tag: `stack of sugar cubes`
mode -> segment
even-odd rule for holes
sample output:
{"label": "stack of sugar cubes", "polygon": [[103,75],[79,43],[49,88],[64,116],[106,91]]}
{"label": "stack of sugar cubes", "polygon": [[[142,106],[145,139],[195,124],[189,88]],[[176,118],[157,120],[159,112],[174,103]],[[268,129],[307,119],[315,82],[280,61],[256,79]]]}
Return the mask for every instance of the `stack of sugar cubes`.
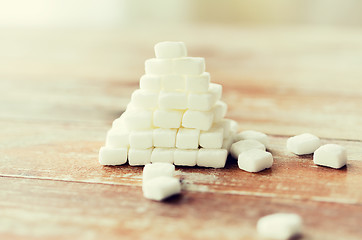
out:
{"label": "stack of sugar cubes", "polygon": [[233,142],[233,136],[237,130],[237,122],[224,118],[227,111],[227,104],[221,100],[222,92],[222,85],[210,82],[210,74],[205,71],[205,59],[198,57],[187,57],[187,52],[184,42],[161,42],[155,45],[155,53],[156,57],[145,61],[145,73],[140,80],[140,89],[134,91],[126,111],[117,119],[113,123],[112,128],[108,131],[105,146],[100,149],[99,156],[99,162],[103,165],[121,165],[127,162],[132,166],[158,162],[166,162],[184,166],[196,166],[219,168],[224,167],[230,146]]}

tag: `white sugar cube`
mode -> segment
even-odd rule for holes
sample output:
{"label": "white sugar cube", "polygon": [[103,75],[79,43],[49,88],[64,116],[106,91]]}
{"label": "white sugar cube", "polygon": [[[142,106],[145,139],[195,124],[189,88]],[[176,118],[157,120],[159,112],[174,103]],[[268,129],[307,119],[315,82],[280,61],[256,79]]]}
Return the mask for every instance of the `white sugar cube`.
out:
{"label": "white sugar cube", "polygon": [[131,102],[136,108],[147,109],[153,109],[157,107],[158,105],[158,99],[159,95],[158,92],[154,91],[153,91],[138,89],[133,92],[131,98]]}
{"label": "white sugar cube", "polygon": [[214,95],[216,99],[215,101],[217,101],[221,99],[222,95],[222,85],[214,83],[210,83],[209,88],[209,90],[208,91]]}
{"label": "white sugar cube", "polygon": [[176,149],[174,152],[174,163],[175,165],[184,166],[195,166],[197,161],[198,150],[180,149]]}
{"label": "white sugar cube", "polygon": [[222,120],[225,116],[227,111],[227,104],[225,102],[221,101],[217,101],[213,107],[212,110],[214,114],[214,122],[218,122]]}
{"label": "white sugar cube", "polygon": [[253,139],[248,139],[250,140],[241,140],[232,144],[230,151],[232,156],[237,159],[240,153],[253,149],[259,149],[263,151],[267,150],[266,149],[264,145],[258,141]]}
{"label": "white sugar cube", "polygon": [[117,148],[105,147],[101,147],[99,153],[99,163],[102,165],[121,165],[127,162],[127,156],[128,148]]}
{"label": "white sugar cube", "polygon": [[143,170],[143,182],[144,182],[157,177],[164,176],[173,177],[175,174],[175,167],[173,164],[169,163],[163,163],[159,162],[161,163],[146,164]]}
{"label": "white sugar cube", "polygon": [[294,236],[302,233],[302,220],[300,216],[296,214],[288,213],[277,213],[275,214],[268,215],[259,219],[257,223],[257,230],[258,234],[262,237],[276,239],[290,239]]}
{"label": "white sugar cube", "polygon": [[147,149],[153,147],[153,130],[144,130],[142,131],[132,131],[129,135],[129,143],[131,148],[138,149]]}
{"label": "white sugar cube", "polygon": [[250,172],[258,172],[271,167],[273,163],[273,159],[272,154],[263,150],[257,149],[252,149],[241,153],[238,157],[238,164],[239,168],[245,171]]}
{"label": "white sugar cube", "polygon": [[188,103],[187,108],[191,110],[204,111],[209,111],[215,104],[215,100],[214,96],[210,93],[190,93],[188,96]]}
{"label": "white sugar cube", "polygon": [[172,74],[173,72],[173,61],[170,59],[159,59],[153,58],[145,61],[145,71],[146,75],[163,75]]}
{"label": "white sugar cube", "polygon": [[268,143],[268,136],[265,134],[261,132],[252,130],[245,130],[235,135],[235,139],[233,140],[237,141],[244,140],[253,139],[258,141],[267,147]]}
{"label": "white sugar cube", "polygon": [[152,124],[153,112],[148,110],[139,110],[141,111],[137,111],[127,112],[127,111],[124,113],[125,117],[125,125],[127,129],[132,130],[141,130],[150,129],[152,128]]}
{"label": "white sugar cube", "polygon": [[128,157],[129,165],[134,166],[145,165],[150,163],[151,161],[152,148],[146,149],[138,149],[130,148],[129,150]]}
{"label": "white sugar cube", "polygon": [[122,148],[120,147],[128,148],[129,146],[129,131],[128,131],[124,129],[113,129],[113,128],[107,132],[106,142],[106,146],[108,147],[115,148]]}
{"label": "white sugar cube", "polygon": [[166,148],[171,147],[175,147],[176,141],[176,136],[177,130],[175,129],[168,129],[158,128],[153,131],[153,143],[155,147],[162,147]]}
{"label": "white sugar cube", "polygon": [[228,119],[230,122],[230,134],[231,134],[235,135],[237,132],[239,127],[237,122],[234,120]]}
{"label": "white sugar cube", "polygon": [[154,48],[156,57],[159,58],[177,58],[186,57],[187,55],[187,50],[185,44],[182,42],[174,42],[166,41],[164,42],[160,42],[156,44]]}
{"label": "white sugar cube", "polygon": [[174,153],[175,149],[173,148],[154,148],[151,157],[151,162],[153,163],[160,162],[173,163],[174,161]]}
{"label": "white sugar cube", "polygon": [[162,128],[179,128],[181,124],[182,116],[183,118],[183,113],[182,111],[172,110],[155,110],[153,116],[153,122],[154,126]]}
{"label": "white sugar cube", "polygon": [[164,176],[154,178],[143,183],[143,193],[145,198],[153,200],[160,201],[165,199],[173,195],[178,194],[181,192],[181,186],[180,181],[176,178]]}
{"label": "white sugar cube", "polygon": [[320,139],[316,136],[309,133],[305,133],[292,137],[288,138],[287,143],[287,150],[291,152],[298,155],[309,154],[313,153],[316,149],[320,147],[321,144]]}
{"label": "white sugar cube", "polygon": [[212,128],[207,131],[201,131],[200,134],[199,145],[204,148],[215,148],[213,149],[221,148],[223,144],[223,131],[224,131],[222,127],[216,127]]}
{"label": "white sugar cube", "polygon": [[346,149],[342,146],[335,144],[327,144],[320,147],[314,152],[313,159],[314,163],[318,165],[334,168],[338,169],[346,165],[347,161],[347,154]]}
{"label": "white sugar cube", "polygon": [[229,138],[225,138],[224,137],[223,142],[222,148],[228,150],[226,151],[230,151],[231,146],[234,142],[233,137],[227,137]]}
{"label": "white sugar cube", "polygon": [[219,168],[223,168],[225,165],[227,157],[228,151],[224,149],[205,149],[201,148],[198,153],[197,160],[197,166],[206,167]]}
{"label": "white sugar cube", "polygon": [[164,90],[169,91],[180,91],[185,90],[185,77],[181,75],[166,75],[162,77],[162,85]]}
{"label": "white sugar cube", "polygon": [[123,113],[119,118],[115,119],[112,123],[112,129],[128,130],[127,129],[127,128],[125,124],[125,122],[126,114]]}
{"label": "white sugar cube", "polygon": [[200,130],[196,129],[194,129],[180,128],[176,136],[176,147],[180,149],[197,149],[199,146],[199,140]]}
{"label": "white sugar cube", "polygon": [[182,120],[182,126],[186,128],[195,128],[197,129],[206,131],[210,129],[212,125],[213,121],[213,116],[214,118],[213,112],[210,111],[206,112],[201,111],[187,110],[184,114]]}
{"label": "white sugar cube", "polygon": [[182,110],[187,108],[187,94],[184,92],[168,92],[162,91],[159,96],[159,105],[160,109],[173,109]]}
{"label": "white sugar cube", "polygon": [[159,91],[162,87],[162,79],[160,76],[156,75],[143,75],[140,80],[140,89],[144,90]]}
{"label": "white sugar cube", "polygon": [[190,92],[200,93],[204,93],[208,92],[209,88],[210,80],[210,74],[207,72],[205,72],[200,75],[187,75],[186,78],[186,90]]}
{"label": "white sugar cube", "polygon": [[224,138],[227,138],[231,136],[233,132],[232,132],[231,128],[232,126],[232,122],[234,122],[230,119],[222,119],[221,121],[217,122],[212,126],[217,127],[221,127],[225,130],[223,131],[224,135]]}
{"label": "white sugar cube", "polygon": [[205,62],[204,58],[196,57],[186,57],[182,58],[179,58],[174,60],[174,64],[173,69],[175,74],[188,75],[199,75],[205,72]]}

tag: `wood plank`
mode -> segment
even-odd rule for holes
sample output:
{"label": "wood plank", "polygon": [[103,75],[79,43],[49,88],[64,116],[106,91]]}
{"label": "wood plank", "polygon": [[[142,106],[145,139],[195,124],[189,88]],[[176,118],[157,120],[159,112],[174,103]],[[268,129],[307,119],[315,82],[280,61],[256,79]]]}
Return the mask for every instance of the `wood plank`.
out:
{"label": "wood plank", "polygon": [[0,177],[0,204],[1,208],[0,229],[0,239],[10,238],[15,239],[62,239],[66,238],[87,239],[145,239],[184,239],[188,238],[197,239],[259,239],[255,229],[256,221],[262,216],[276,212],[293,212],[301,215],[304,221],[305,229],[304,239],[360,239],[362,232],[360,227],[362,206],[357,205],[330,203],[323,203],[305,200],[296,200],[211,193],[203,193],[186,191],[180,196],[172,198],[162,203],[147,200],[142,197],[141,188],[137,186],[120,186],[104,184],[91,184],[57,181]]}

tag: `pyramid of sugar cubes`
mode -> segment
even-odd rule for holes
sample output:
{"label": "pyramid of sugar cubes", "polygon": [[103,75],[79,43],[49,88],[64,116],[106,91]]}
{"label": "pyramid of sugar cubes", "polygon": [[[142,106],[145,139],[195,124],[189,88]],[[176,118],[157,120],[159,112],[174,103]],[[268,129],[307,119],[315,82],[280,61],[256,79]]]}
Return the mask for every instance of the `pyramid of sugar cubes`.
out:
{"label": "pyramid of sugar cubes", "polygon": [[222,85],[210,82],[210,74],[205,71],[205,59],[200,57],[188,57],[186,47],[183,42],[160,42],[154,46],[156,58],[145,60],[145,73],[140,80],[140,88],[132,93],[131,100],[123,114],[113,122],[112,127],[107,134],[105,146],[100,149],[99,156],[99,162],[103,165],[120,165],[128,162],[130,166],[144,165],[157,162],[167,162],[176,165],[220,168],[224,167],[230,146],[233,142],[233,137],[238,128],[235,121],[224,118],[227,111],[227,104],[221,100],[222,94]]}

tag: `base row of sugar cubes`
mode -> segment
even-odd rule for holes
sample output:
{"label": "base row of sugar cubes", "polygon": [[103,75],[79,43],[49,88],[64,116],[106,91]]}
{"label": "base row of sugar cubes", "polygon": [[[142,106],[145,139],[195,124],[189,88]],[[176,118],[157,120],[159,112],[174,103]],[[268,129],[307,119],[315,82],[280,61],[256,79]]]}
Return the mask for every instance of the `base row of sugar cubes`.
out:
{"label": "base row of sugar cubes", "polygon": [[226,162],[228,151],[225,149],[203,149],[203,148],[196,150],[169,148],[151,148],[147,149],[119,148],[101,147],[99,154],[99,162],[103,165],[122,165],[128,161],[131,166],[145,165],[149,163],[163,162],[183,166],[197,166],[217,168],[223,168]]}

